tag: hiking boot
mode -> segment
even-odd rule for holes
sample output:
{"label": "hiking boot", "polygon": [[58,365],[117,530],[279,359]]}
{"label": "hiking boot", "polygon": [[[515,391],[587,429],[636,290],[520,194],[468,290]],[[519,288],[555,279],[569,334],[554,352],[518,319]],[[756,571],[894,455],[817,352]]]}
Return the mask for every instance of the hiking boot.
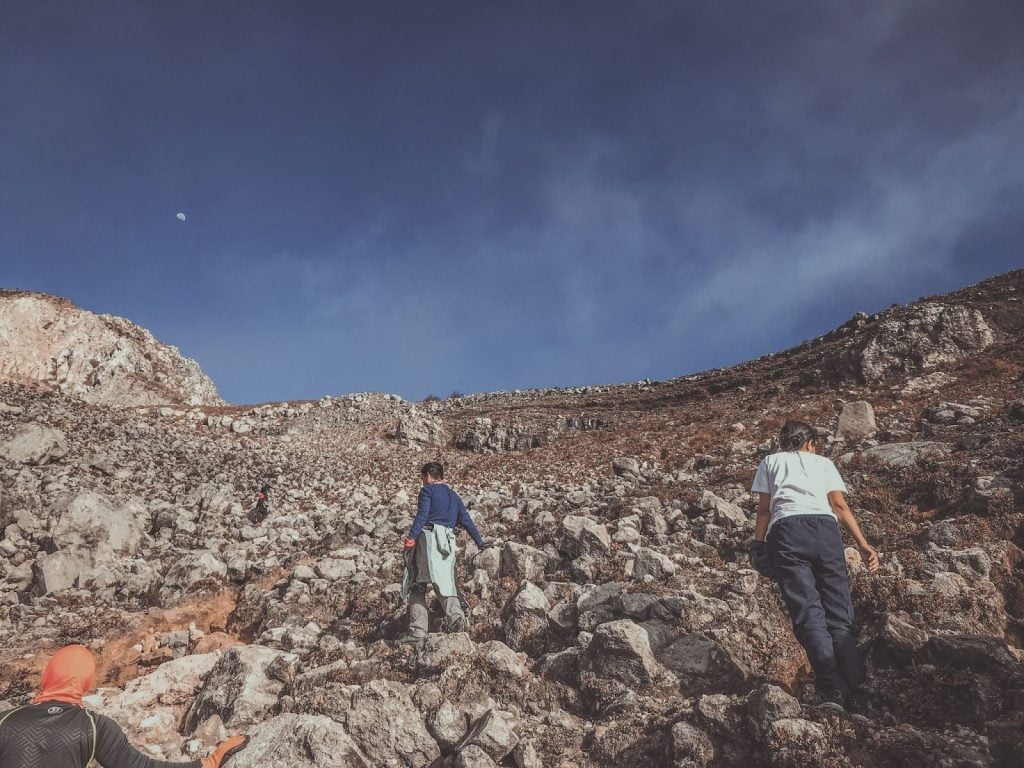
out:
{"label": "hiking boot", "polygon": [[405,633],[395,640],[395,644],[412,645],[421,645],[425,640],[427,636],[416,635],[409,633]]}
{"label": "hiking boot", "polygon": [[820,692],[820,702],[817,708],[821,711],[831,714],[845,714],[847,706],[847,696],[835,689],[827,688],[823,688]]}
{"label": "hiking boot", "polygon": [[455,633],[466,632],[468,628],[468,622],[463,615],[452,620],[449,625],[448,630],[449,633]]}

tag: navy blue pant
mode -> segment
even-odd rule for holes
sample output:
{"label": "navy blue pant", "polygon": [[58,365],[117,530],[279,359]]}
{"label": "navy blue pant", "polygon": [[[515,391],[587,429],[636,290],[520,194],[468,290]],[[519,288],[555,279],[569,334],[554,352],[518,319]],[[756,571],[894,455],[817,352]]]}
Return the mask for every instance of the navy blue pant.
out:
{"label": "navy blue pant", "polygon": [[781,519],[771,526],[768,541],[771,550],[775,577],[792,621],[796,637],[805,650],[814,671],[819,692],[825,686],[846,696],[862,682],[864,674],[853,631],[853,610],[843,544],[838,522],[830,515],[799,515]]}

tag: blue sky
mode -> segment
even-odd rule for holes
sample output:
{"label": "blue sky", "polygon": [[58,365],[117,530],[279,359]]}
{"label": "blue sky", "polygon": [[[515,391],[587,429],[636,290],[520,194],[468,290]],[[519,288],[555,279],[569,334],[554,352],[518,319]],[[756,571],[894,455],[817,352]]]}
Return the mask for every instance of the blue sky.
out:
{"label": "blue sky", "polygon": [[817,336],[854,314],[951,290],[1024,264],[1024,3],[960,1],[814,2],[195,2],[5,3],[0,29],[0,286],[58,293],[93,311],[125,315],[200,362],[228,401],[244,403],[376,390],[418,399],[426,395],[665,378],[737,362]]}

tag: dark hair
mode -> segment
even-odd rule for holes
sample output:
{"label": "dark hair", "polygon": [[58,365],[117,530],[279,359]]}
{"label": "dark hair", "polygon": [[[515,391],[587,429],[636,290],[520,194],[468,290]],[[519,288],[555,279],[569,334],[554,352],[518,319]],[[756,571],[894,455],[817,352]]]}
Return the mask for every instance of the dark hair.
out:
{"label": "dark hair", "polygon": [[437,480],[441,480],[444,479],[444,468],[439,462],[431,462],[424,465],[421,470],[421,475],[428,475]]}
{"label": "dark hair", "polygon": [[785,423],[780,432],[779,437],[779,445],[782,451],[792,451],[800,449],[803,445],[809,441],[816,441],[817,437],[814,428],[805,422],[797,420],[790,420]]}

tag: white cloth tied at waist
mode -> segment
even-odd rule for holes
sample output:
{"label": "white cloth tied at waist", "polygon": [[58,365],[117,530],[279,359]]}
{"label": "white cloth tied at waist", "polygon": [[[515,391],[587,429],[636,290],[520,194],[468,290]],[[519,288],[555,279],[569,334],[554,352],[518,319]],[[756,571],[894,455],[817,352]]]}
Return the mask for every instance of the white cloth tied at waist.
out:
{"label": "white cloth tied at waist", "polygon": [[413,584],[433,583],[436,593],[442,597],[458,597],[455,566],[457,547],[454,529],[434,523],[432,530],[424,529],[419,535],[412,558],[411,568],[407,568],[403,584],[403,593],[407,593]]}

